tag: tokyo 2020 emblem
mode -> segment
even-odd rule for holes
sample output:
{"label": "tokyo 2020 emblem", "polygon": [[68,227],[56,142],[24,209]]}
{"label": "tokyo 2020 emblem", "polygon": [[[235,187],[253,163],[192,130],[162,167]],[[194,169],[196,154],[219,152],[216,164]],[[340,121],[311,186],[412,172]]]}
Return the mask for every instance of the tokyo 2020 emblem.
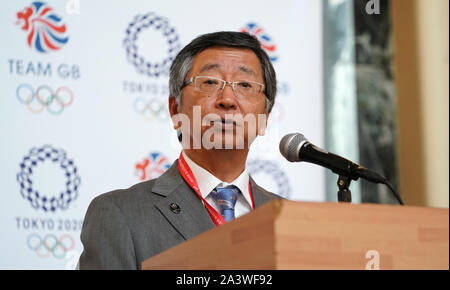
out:
{"label": "tokyo 2020 emblem", "polygon": [[[64,150],[55,148],[50,145],[45,145],[39,148],[35,147],[30,150],[28,155],[25,156],[20,164],[20,170],[17,174],[17,181],[20,186],[20,192],[23,198],[29,201],[32,207],[36,209],[41,209],[45,212],[54,212],[58,210],[66,210],[72,201],[78,197],[78,193],[81,180],[77,168],[72,160],[68,158]],[[52,182],[64,184],[64,187],[56,192],[43,192],[40,188],[36,188],[36,184],[40,184],[39,180],[34,180],[34,175],[38,170],[39,166],[48,163],[58,166],[64,177],[64,181],[52,179]]]}
{"label": "tokyo 2020 emblem", "polygon": [[21,11],[17,12],[17,19],[16,24],[21,25],[21,29],[27,32],[27,42],[29,47],[38,51],[39,52],[44,53],[61,49],[68,41],[67,28],[61,17],[54,12],[53,8],[43,2],[37,1],[26,7]]}
{"label": "tokyo 2020 emblem", "polygon": [[[126,50],[127,58],[129,62],[134,65],[138,73],[146,75],[150,77],[156,77],[169,74],[170,65],[181,47],[178,35],[175,30],[175,28],[170,26],[169,21],[165,18],[159,16],[152,12],[150,12],[144,15],[136,15],[132,22],[128,26],[126,30],[126,35],[123,44]],[[168,47],[164,58],[159,60],[148,59],[139,49],[137,42],[140,33],[141,33],[147,29],[153,29],[161,33],[165,40]],[[164,43],[154,43],[153,46],[159,46],[164,45]]]}
{"label": "tokyo 2020 emblem", "polygon": [[279,195],[285,198],[289,198],[291,190],[288,177],[279,167],[275,161],[265,160],[261,160],[255,159],[247,162],[248,169],[250,174],[255,177],[255,179],[258,183],[258,177],[267,181],[271,181],[275,184],[276,188],[271,189]]}

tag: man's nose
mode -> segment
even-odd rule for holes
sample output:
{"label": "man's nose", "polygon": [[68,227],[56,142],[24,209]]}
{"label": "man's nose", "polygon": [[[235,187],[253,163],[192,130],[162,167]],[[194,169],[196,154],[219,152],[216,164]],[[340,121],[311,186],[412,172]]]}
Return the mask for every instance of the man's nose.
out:
{"label": "man's nose", "polygon": [[231,84],[227,83],[224,88],[223,90],[219,91],[217,97],[216,102],[216,106],[222,109],[230,110],[231,109],[235,109],[237,106],[236,99],[237,97],[234,92]]}

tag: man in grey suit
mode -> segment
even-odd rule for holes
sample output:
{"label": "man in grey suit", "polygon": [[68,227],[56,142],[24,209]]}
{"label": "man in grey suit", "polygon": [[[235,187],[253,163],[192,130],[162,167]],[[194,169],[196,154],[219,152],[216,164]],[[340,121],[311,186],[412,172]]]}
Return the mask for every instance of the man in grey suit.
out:
{"label": "man in grey suit", "polygon": [[84,250],[79,261],[79,269],[140,269],[143,261],[199,234],[248,213],[258,206],[278,197],[258,186],[249,175],[245,164],[250,146],[257,135],[263,135],[276,96],[276,77],[272,64],[256,38],[245,33],[235,32],[217,32],[199,36],[181,50],[171,65],[169,85],[170,89],[169,110],[183,148],[179,159],[159,178],[137,184],[128,189],[114,191],[98,196],[91,202],[85,217],[81,235]]}

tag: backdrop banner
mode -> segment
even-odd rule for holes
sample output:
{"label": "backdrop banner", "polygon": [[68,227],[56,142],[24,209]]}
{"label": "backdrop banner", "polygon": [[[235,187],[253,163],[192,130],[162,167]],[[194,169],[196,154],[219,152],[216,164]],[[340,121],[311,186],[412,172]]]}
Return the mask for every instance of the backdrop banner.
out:
{"label": "backdrop banner", "polygon": [[0,48],[1,140],[0,183],[2,187],[0,207],[0,226],[2,230],[0,269],[74,269],[82,250],[80,235],[83,219],[90,201],[98,195],[116,189],[129,187],[139,182],[158,177],[177,159],[181,149],[168,113],[168,72],[173,59],[179,50],[197,36],[214,31],[246,31],[257,36],[273,62],[278,78],[278,93],[265,136],[257,138],[252,147],[247,166],[256,182],[271,191],[289,199],[305,201],[323,201],[325,197],[324,170],[314,165],[289,163],[279,154],[278,143],[286,133],[301,132],[316,145],[324,146],[322,73],[322,2],[316,0],[248,1],[229,0],[226,4],[202,0],[180,1],[102,1],[98,0],[34,1],[19,0],[2,2],[0,33],[4,39]]}

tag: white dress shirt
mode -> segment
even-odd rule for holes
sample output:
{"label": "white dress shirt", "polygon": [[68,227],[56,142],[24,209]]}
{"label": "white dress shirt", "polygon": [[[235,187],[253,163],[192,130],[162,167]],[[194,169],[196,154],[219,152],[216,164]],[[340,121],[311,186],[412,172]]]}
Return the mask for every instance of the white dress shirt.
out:
{"label": "white dress shirt", "polygon": [[213,189],[217,187],[225,187],[229,185],[233,185],[239,188],[242,194],[239,195],[235,206],[235,217],[237,218],[248,213],[252,210],[252,203],[249,190],[249,174],[246,166],[240,176],[230,183],[222,181],[206,170],[198,165],[187,156],[183,150],[182,153],[187,164],[190,168],[197,182],[198,187],[203,198],[220,214],[220,210],[214,198],[210,194]]}

